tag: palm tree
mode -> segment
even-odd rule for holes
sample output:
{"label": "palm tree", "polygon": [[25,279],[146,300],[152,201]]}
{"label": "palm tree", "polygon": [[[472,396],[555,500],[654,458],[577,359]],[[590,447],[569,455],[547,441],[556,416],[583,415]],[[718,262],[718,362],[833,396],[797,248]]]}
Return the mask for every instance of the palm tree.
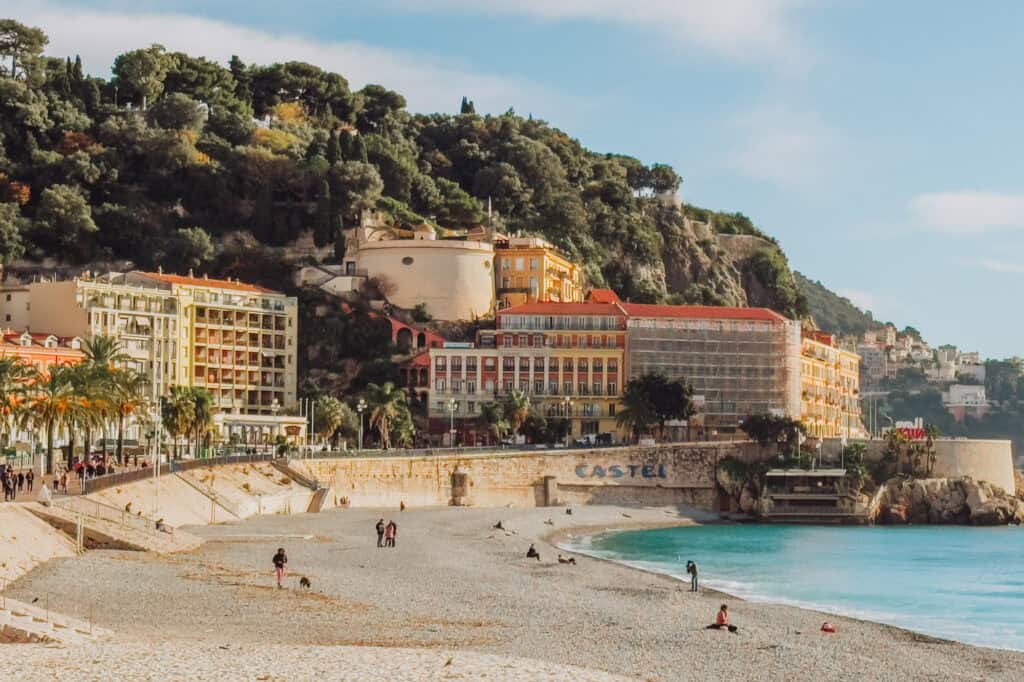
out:
{"label": "palm tree", "polygon": [[66,366],[52,366],[46,374],[40,374],[31,384],[31,397],[27,403],[28,407],[22,417],[23,423],[43,429],[47,438],[47,447],[45,465],[46,474],[54,474],[54,461],[53,454],[54,440],[57,430],[71,424],[84,408],[75,393],[70,377],[70,368]]}
{"label": "palm tree", "polygon": [[91,365],[85,362],[68,367],[67,372],[67,379],[71,384],[74,393],[82,408],[74,414],[73,421],[68,424],[69,442],[67,465],[70,469],[73,463],[77,430],[81,428],[84,432],[84,456],[88,457],[91,447],[91,436],[94,428],[102,429],[109,415],[109,403],[107,398],[105,382],[97,381],[97,370]]}
{"label": "palm tree", "polygon": [[480,407],[479,423],[487,430],[488,434],[493,435],[496,441],[500,441],[502,437],[509,429],[509,424],[505,418],[503,409],[500,404],[493,402],[482,403]]}
{"label": "palm tree", "polygon": [[161,406],[161,420],[164,428],[173,439],[174,443],[174,458],[179,459],[179,436],[190,433],[195,412],[191,400],[189,388],[180,386],[172,386],[169,394],[162,399]]}
{"label": "palm tree", "polygon": [[630,381],[625,388],[621,400],[621,404],[616,416],[616,422],[618,426],[628,428],[635,439],[639,439],[640,434],[649,432],[652,426],[659,422],[654,406],[638,382]]}
{"label": "palm tree", "polygon": [[10,440],[10,433],[24,407],[27,383],[33,376],[32,368],[17,357],[2,357],[0,361],[0,423],[2,440],[5,445]]}
{"label": "palm tree", "polygon": [[124,465],[123,447],[125,420],[146,405],[145,389],[148,384],[148,379],[135,370],[114,370],[111,376],[110,388],[111,402],[117,415],[117,436],[115,457],[119,464]]}
{"label": "palm tree", "polygon": [[370,383],[367,387],[367,398],[371,407],[370,418],[371,427],[377,430],[382,448],[389,449],[391,445],[391,432],[393,423],[402,423],[409,411],[406,392],[402,389],[396,388],[393,382],[387,382],[382,385]]}
{"label": "palm tree", "polygon": [[510,429],[514,432],[518,432],[523,423],[525,422],[530,412],[530,399],[524,392],[513,389],[506,397],[503,404],[503,413]]}
{"label": "palm tree", "polygon": [[194,439],[196,447],[194,457],[199,458],[201,445],[206,439],[214,424],[213,418],[216,411],[212,394],[204,388],[191,386],[188,390],[190,398],[192,413],[191,423],[188,431]]}
{"label": "palm tree", "polygon": [[[110,421],[117,418],[116,411],[111,404],[109,386],[116,367],[128,359],[120,340],[113,336],[100,334],[85,341],[83,348],[85,359],[84,363],[88,369],[83,370],[88,374],[86,392],[93,400],[98,401],[93,404],[97,419],[95,425],[99,427],[103,436],[103,455],[105,461],[107,456],[107,434],[106,427]],[[86,452],[92,447],[88,440],[91,436],[91,427],[87,432]]]}
{"label": "palm tree", "polygon": [[83,349],[86,363],[95,367],[104,367],[108,369],[114,369],[116,365],[121,363],[128,359],[121,343],[116,337],[105,335],[97,335],[84,342]]}

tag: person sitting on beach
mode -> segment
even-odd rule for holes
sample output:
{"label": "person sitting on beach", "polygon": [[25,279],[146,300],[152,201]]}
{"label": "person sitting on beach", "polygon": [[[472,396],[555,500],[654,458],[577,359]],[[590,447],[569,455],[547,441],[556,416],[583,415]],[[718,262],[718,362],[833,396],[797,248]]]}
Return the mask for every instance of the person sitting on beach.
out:
{"label": "person sitting on beach", "polygon": [[737,633],[738,627],[729,623],[728,608],[726,604],[722,604],[716,618],[715,623],[707,626],[706,629],[728,629],[729,632],[733,633]]}
{"label": "person sitting on beach", "polygon": [[558,563],[562,564],[566,564],[575,565],[576,561],[574,557],[567,558],[559,553],[557,559],[558,559]]}
{"label": "person sitting on beach", "polygon": [[275,573],[277,582],[277,586],[279,589],[283,587],[282,582],[285,575],[285,568],[288,560],[284,548],[278,548],[277,552],[273,557],[272,562],[275,568]]}
{"label": "person sitting on beach", "polygon": [[526,556],[528,558],[536,558],[539,562],[541,558],[539,553],[536,549],[534,544],[531,543],[527,551]]}
{"label": "person sitting on beach", "polygon": [[162,532],[169,534],[173,534],[173,530],[165,523],[163,518],[161,518],[156,521],[156,530]]}

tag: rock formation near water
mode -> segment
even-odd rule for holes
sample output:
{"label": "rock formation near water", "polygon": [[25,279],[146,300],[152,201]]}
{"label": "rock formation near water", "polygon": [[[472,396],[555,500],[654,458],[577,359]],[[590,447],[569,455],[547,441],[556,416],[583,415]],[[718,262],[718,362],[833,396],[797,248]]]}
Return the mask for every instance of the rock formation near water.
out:
{"label": "rock formation near water", "polygon": [[962,478],[894,479],[887,482],[878,497],[874,517],[875,522],[883,524],[905,524],[909,523],[991,525],[1024,524],[1024,500],[1010,494],[1001,488],[983,481],[976,481],[969,477]]}

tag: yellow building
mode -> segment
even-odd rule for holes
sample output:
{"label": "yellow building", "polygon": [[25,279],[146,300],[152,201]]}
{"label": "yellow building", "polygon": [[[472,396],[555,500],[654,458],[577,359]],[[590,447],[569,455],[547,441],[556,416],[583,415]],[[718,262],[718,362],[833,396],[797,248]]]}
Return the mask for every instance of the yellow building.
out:
{"label": "yellow building", "polygon": [[247,434],[243,442],[256,443],[281,431],[276,422],[288,422],[288,436],[299,438],[305,429],[278,413],[296,407],[296,377],[297,299],[239,281],[132,271],[70,280],[31,283],[29,287],[28,313],[31,329],[47,329],[59,336],[88,338],[107,334],[119,340],[128,360],[123,364],[149,378],[148,394],[154,405],[176,385],[205,387],[213,395],[225,439],[232,434],[233,415],[264,416],[265,427]]}
{"label": "yellow building", "polygon": [[865,436],[860,413],[859,369],[860,358],[857,354],[840,348],[834,336],[818,332],[804,332],[801,347],[801,388],[802,408],[801,419],[807,428],[809,436],[817,438],[855,438]]}
{"label": "yellow building", "polygon": [[558,302],[577,303],[584,301],[585,285],[582,266],[570,261],[562,255],[548,242],[538,237],[514,237],[495,239],[495,289],[499,308],[506,308],[530,302]]}

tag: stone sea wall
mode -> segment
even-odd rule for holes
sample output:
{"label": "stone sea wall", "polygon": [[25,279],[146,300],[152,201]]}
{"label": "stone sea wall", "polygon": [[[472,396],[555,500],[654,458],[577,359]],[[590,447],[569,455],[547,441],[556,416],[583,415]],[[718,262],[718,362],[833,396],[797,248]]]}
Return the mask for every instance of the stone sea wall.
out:
{"label": "stone sea wall", "polygon": [[715,472],[718,460],[726,456],[756,457],[748,443],[708,443],[596,449],[462,455],[320,459],[303,461],[304,467],[323,484],[332,488],[336,503],[362,507],[395,506],[403,502],[409,506],[443,506],[458,504],[484,507],[516,506],[525,507],[571,504],[640,504],[651,505],[686,504],[713,510],[717,503]]}

